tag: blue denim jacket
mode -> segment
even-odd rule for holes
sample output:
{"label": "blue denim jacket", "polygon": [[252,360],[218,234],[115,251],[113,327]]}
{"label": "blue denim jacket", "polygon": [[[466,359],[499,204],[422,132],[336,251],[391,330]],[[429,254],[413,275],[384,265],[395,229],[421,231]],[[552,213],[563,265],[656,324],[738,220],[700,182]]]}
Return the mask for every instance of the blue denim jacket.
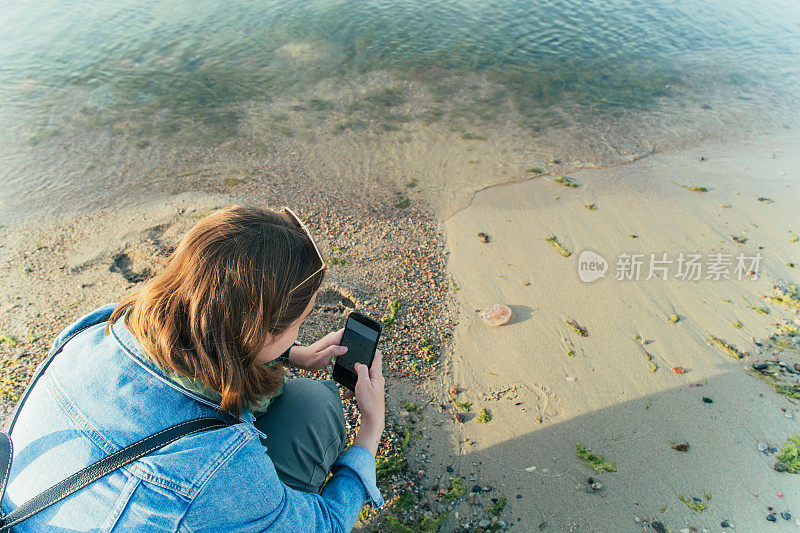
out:
{"label": "blue denim jacket", "polygon": [[[353,444],[336,459],[331,477],[319,495],[294,490],[281,482],[261,440],[267,437],[253,426],[254,415],[246,409],[237,425],[187,436],[115,471],[16,526],[14,532],[120,531],[175,532],[350,531],[366,501],[379,508],[384,503],[376,484],[375,460],[369,450]],[[11,437],[14,445],[13,462],[2,510],[6,513],[82,468],[138,440],[184,421],[206,416],[220,416],[213,403],[171,382],[142,352],[121,319],[115,322],[108,337],[102,332],[115,304],[109,304],[79,319],[60,334],[54,345],[88,324],[99,322],[74,336],[56,356],[23,405]]]}

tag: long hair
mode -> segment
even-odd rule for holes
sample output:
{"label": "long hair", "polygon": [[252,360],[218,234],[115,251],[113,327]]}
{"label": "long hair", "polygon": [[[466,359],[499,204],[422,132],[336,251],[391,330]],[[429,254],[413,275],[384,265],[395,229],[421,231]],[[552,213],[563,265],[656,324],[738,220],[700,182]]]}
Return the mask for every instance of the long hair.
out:
{"label": "long hair", "polygon": [[261,208],[232,205],[214,212],[193,226],[170,256],[165,270],[144,284],[140,290],[121,301],[112,313],[105,331],[122,315],[127,329],[138,338],[149,355],[163,367],[196,379],[221,394],[220,409],[238,416],[245,400],[253,402],[266,395],[274,395],[281,385],[285,369],[282,365],[267,365],[256,361],[256,357],[270,338],[280,335],[301,316],[321,284],[325,270],[307,280],[320,266],[318,257],[307,235],[288,215]]}

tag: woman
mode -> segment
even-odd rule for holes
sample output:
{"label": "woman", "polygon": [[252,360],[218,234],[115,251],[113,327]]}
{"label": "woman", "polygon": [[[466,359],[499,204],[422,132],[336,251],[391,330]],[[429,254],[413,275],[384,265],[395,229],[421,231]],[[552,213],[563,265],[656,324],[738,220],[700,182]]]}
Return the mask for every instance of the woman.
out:
{"label": "woman", "polygon": [[325,264],[305,225],[288,208],[279,213],[253,207],[232,206],[215,212],[196,224],[180,242],[164,271],[118,304],[105,306],[78,320],[58,336],[53,347],[64,345],[25,400],[12,433],[13,461],[2,509],[4,515],[64,478],[134,442],[182,422],[210,416],[231,420],[231,425],[185,436],[103,477],[13,527],[15,532],[40,531],[350,531],[366,501],[378,508],[384,503],[376,485],[375,456],[384,425],[384,383],[380,351],[370,368],[357,364],[358,381],[355,392],[362,421],[353,444],[345,450],[346,434],[341,401],[336,383],[305,378],[284,379],[284,357],[294,366],[310,370],[322,369],[347,348],[338,346],[343,330],[335,331],[308,347],[294,346],[299,326],[310,314],[324,274]]}

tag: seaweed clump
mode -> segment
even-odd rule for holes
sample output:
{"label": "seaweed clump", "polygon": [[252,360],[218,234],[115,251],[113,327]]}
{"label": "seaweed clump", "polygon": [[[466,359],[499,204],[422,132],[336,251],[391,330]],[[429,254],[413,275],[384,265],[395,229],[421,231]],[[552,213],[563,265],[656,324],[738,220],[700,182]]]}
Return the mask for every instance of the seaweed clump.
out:
{"label": "seaweed clump", "polygon": [[732,345],[727,343],[721,339],[713,335],[709,334],[709,341],[714,343],[726,353],[732,357],[739,359],[743,358],[748,354],[742,352]]}
{"label": "seaweed clump", "polygon": [[779,453],[776,458],[786,466],[786,472],[794,474],[800,474],[800,435],[795,434],[789,438]]}
{"label": "seaweed clump", "polygon": [[572,253],[564,247],[564,246],[560,244],[556,236],[550,236],[544,239],[544,240],[553,246],[554,249],[563,257],[569,257]]}
{"label": "seaweed clump", "polygon": [[440,498],[446,501],[452,502],[466,494],[467,490],[462,478],[457,477],[450,479],[451,487],[450,489],[442,489],[439,494]]}
{"label": "seaweed clump", "polygon": [[388,327],[394,324],[396,319],[396,315],[400,308],[400,300],[398,299],[391,302],[389,306],[388,314],[379,321],[384,326]]}
{"label": "seaweed clump", "polygon": [[576,442],[576,456],[587,466],[599,473],[606,472],[616,472],[617,470],[614,463],[606,460],[605,458],[592,452],[581,444]]}

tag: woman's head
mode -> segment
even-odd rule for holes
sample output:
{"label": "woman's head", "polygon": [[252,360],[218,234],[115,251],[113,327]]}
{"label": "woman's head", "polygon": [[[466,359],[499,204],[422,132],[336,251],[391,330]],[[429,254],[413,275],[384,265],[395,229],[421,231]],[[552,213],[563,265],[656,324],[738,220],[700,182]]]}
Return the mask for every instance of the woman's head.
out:
{"label": "woman's head", "polygon": [[221,408],[235,414],[239,413],[245,399],[255,401],[258,397],[276,393],[283,379],[284,368],[279,365],[264,365],[265,361],[272,359],[293,343],[298,325],[306,317],[324,275],[317,252],[307,234],[287,212],[277,213],[266,209],[233,205],[214,212],[197,223],[180,241],[163,272],[150,280],[137,292],[121,301],[110,317],[109,324],[124,316],[126,327],[140,340],[150,356],[162,366],[199,380],[222,395]]}

